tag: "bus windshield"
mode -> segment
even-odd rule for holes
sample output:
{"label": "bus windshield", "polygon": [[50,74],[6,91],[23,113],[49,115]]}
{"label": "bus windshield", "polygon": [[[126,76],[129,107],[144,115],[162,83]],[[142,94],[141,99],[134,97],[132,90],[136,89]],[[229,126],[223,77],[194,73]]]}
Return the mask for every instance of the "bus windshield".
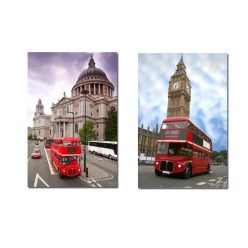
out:
{"label": "bus windshield", "polygon": [[61,163],[65,164],[69,164],[73,161],[77,159],[75,156],[64,156],[60,158]]}
{"label": "bus windshield", "polygon": [[188,144],[184,143],[173,143],[163,142],[159,142],[157,145],[157,154],[173,155],[186,156],[192,156],[192,146]]}

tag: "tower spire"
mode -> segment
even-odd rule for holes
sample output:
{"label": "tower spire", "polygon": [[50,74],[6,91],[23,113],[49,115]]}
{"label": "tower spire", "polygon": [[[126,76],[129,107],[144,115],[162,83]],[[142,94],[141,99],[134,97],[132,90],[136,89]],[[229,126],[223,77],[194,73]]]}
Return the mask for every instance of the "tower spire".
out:
{"label": "tower spire", "polygon": [[178,65],[183,64],[184,65],[183,57],[183,53],[181,53],[181,57],[179,62]]}
{"label": "tower spire", "polygon": [[89,68],[95,68],[95,63],[93,57],[93,53],[91,53],[91,57],[88,64],[89,66]]}

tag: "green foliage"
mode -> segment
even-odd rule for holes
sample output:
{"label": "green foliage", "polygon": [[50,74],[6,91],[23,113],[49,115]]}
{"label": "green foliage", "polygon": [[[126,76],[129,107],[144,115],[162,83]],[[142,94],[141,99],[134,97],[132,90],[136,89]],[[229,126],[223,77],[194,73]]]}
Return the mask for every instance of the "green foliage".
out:
{"label": "green foliage", "polygon": [[33,135],[31,134],[28,135],[28,140],[33,140]]}
{"label": "green foliage", "polygon": [[85,143],[85,130],[86,132],[86,140],[87,142],[93,140],[95,140],[97,138],[96,131],[94,129],[94,123],[91,121],[86,121],[86,131],[85,128],[85,123],[82,128],[79,129],[80,142]]}
{"label": "green foliage", "polygon": [[36,140],[37,139],[37,135],[35,134],[33,134],[33,139]]}
{"label": "green foliage", "polygon": [[117,141],[118,132],[117,119],[118,115],[117,111],[113,106],[109,112],[108,111],[108,116],[106,120],[105,133],[105,140],[108,141]]}
{"label": "green foliage", "polygon": [[223,150],[219,151],[213,151],[211,157],[211,159],[215,162],[220,163],[225,162],[223,163],[227,163],[228,155],[228,151],[226,150]]}

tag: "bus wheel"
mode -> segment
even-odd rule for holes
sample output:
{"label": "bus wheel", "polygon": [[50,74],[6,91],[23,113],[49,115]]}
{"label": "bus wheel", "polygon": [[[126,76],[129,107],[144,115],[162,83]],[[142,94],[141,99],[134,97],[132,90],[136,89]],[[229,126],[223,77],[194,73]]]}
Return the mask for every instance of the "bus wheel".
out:
{"label": "bus wheel", "polygon": [[155,168],[155,172],[156,176],[161,176],[162,174],[162,172],[156,169]]}
{"label": "bus wheel", "polygon": [[210,172],[210,165],[208,165],[207,168],[207,172],[205,173],[209,174]]}
{"label": "bus wheel", "polygon": [[110,155],[107,157],[110,159],[112,159],[112,156]]}
{"label": "bus wheel", "polygon": [[186,179],[190,177],[191,175],[192,170],[190,165],[188,164],[186,168],[185,169],[182,174],[182,178]]}
{"label": "bus wheel", "polygon": [[58,169],[59,177],[62,178],[64,177],[62,173],[61,174],[60,169]]}

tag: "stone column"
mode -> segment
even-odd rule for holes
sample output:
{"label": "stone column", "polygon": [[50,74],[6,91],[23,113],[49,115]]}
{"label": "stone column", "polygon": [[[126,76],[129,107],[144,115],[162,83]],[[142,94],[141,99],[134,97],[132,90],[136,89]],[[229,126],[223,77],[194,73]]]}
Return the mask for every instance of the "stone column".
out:
{"label": "stone column", "polygon": [[60,120],[59,123],[57,124],[59,124],[58,137],[60,137]]}
{"label": "stone column", "polygon": [[94,84],[94,94],[96,94],[96,84]]}
{"label": "stone column", "polygon": [[63,130],[63,135],[66,136],[65,131],[65,120],[63,123],[63,129],[64,131]]}

